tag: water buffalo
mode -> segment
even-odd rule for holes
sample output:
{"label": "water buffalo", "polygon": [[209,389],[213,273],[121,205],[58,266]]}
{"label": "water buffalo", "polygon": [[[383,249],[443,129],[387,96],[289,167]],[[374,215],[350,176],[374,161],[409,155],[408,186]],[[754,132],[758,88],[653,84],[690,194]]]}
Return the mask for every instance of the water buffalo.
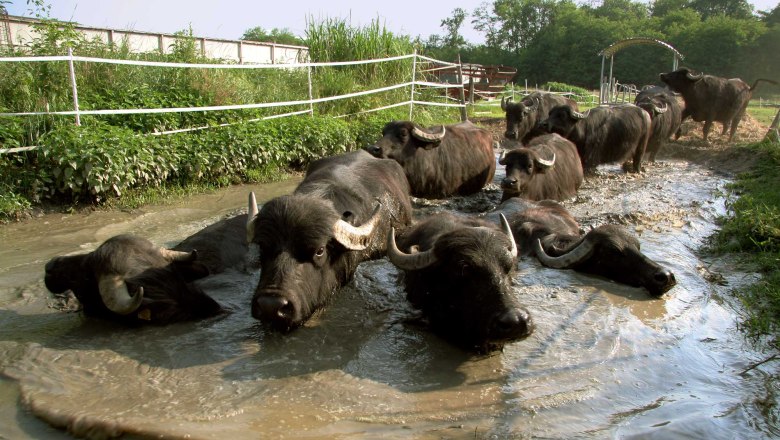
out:
{"label": "water buffalo", "polygon": [[499,158],[499,164],[506,166],[506,176],[500,184],[503,191],[502,201],[512,197],[521,197],[533,200],[541,200],[545,199],[562,200],[569,198],[575,195],[583,180],[583,170],[576,147],[573,143],[557,134],[548,134],[535,138],[526,146],[503,151]]}
{"label": "water buffalo", "polygon": [[577,112],[568,106],[557,106],[550,111],[548,118],[539,124],[546,132],[557,133],[573,142],[576,145],[584,171],[591,172],[600,164],[620,162],[624,163],[633,156],[633,172],[640,172],[642,159],[650,134],[651,120],[649,115],[642,109],[632,104],[625,104],[616,106],[591,108],[586,114]]}
{"label": "water buffalo", "polygon": [[249,221],[246,226],[248,241],[259,248],[261,275],[253,296],[251,308],[252,316],[281,331],[288,331],[301,325],[317,310],[323,307],[338,288],[351,279],[359,263],[366,260],[383,257],[386,249],[386,236],[391,226],[402,228],[411,222],[411,204],[408,184],[402,168],[394,160],[380,160],[361,150],[344,155],[321,159],[312,164],[304,179],[292,194],[275,198],[265,203],[260,211],[252,199],[249,204]]}
{"label": "water buffalo", "polygon": [[708,137],[713,121],[721,122],[723,126],[723,135],[731,128],[729,136],[729,142],[733,141],[739,123],[745,112],[753,91],[761,80],[775,84],[777,82],[766,79],[757,79],[751,87],[739,78],[728,79],[701,73],[696,73],[687,68],[681,68],[672,72],[660,74],[660,79],[673,90],[682,94],[685,101],[685,108],[682,113],[682,121],[689,117],[698,122],[704,121],[703,134],[704,141],[708,144]]}
{"label": "water buffalo", "polygon": [[222,309],[219,304],[203,292],[193,281],[206,276],[210,273],[209,267],[199,261],[198,251],[185,252],[155,247],[149,240],[133,235],[126,234],[113,237],[107,240],[92,252],[85,254],[54,257],[45,266],[45,285],[53,293],[62,293],[70,289],[81,304],[86,315],[101,317],[130,324],[150,323],[161,324],[177,321],[209,317],[220,313]]}
{"label": "water buffalo", "polygon": [[467,195],[475,193],[492,181],[495,170],[495,160],[492,137],[489,131],[478,127],[469,121],[453,125],[442,126],[437,130],[424,130],[416,124],[406,121],[395,121],[387,124],[383,129],[383,137],[376,143],[365,148],[374,157],[394,159],[402,166],[410,185],[412,196],[427,198],[442,198],[454,195]]}
{"label": "water buffalo", "polygon": [[682,115],[683,107],[675,95],[669,89],[658,87],[653,87],[642,90],[635,99],[635,104],[645,110],[651,118],[651,132],[646,149],[646,155],[651,162],[655,162],[656,155],[661,146],[673,135],[679,130],[682,119]]}
{"label": "water buffalo", "polygon": [[555,268],[570,269],[602,276],[615,281],[637,287],[644,287],[652,296],[660,296],[672,288],[676,283],[673,273],[664,268],[641,253],[639,241],[622,227],[615,225],[604,225],[597,227],[586,233],[582,233],[576,220],[563,206],[554,201],[548,200],[537,202],[529,201],[518,198],[512,198],[499,205],[496,212],[505,215],[509,221],[514,236],[522,255],[533,253],[543,265]]}
{"label": "water buffalo", "polygon": [[459,345],[482,352],[503,347],[505,343],[523,338],[531,334],[533,327],[529,313],[520,305],[512,288],[517,259],[517,248],[505,218],[500,229],[485,219],[457,216],[450,213],[441,213],[424,219],[399,237],[400,250],[396,244],[394,229],[387,236],[388,259],[396,266],[404,271],[404,280],[408,299],[416,308],[420,309],[434,331]]}
{"label": "water buffalo", "polygon": [[536,130],[534,130],[538,123],[545,119],[552,108],[561,105],[568,105],[576,111],[579,110],[577,102],[557,94],[540,92],[533,92],[525,97],[517,103],[511,102],[511,98],[508,99],[502,98],[501,103],[501,108],[506,114],[506,125],[505,138],[512,140],[520,140],[523,144],[527,144],[531,139],[540,133]]}

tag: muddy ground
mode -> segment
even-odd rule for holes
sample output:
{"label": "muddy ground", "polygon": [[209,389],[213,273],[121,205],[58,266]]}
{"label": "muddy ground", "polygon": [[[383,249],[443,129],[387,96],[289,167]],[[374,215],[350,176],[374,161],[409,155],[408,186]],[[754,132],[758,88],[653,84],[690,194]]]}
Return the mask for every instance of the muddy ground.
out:
{"label": "muddy ground", "polygon": [[[584,226],[618,222],[637,234],[646,254],[674,272],[679,284],[658,300],[644,291],[583,274],[544,268],[531,258],[519,261],[514,292],[533,315],[537,328],[533,335],[486,356],[477,356],[454,347],[407,319],[414,316],[397,281],[398,271],[384,259],[365,263],[325,310],[291,335],[270,332],[249,316],[248,305],[258,274],[230,272],[204,280],[203,288],[233,312],[225,317],[161,327],[131,329],[87,318],[68,310],[42,286],[43,265],[52,256],[91,250],[108,237],[123,232],[138,233],[161,245],[171,245],[224,216],[241,211],[248,189],[267,199],[293,190],[297,179],[268,186],[236,187],[190,199],[178,205],[147,207],[129,212],[86,212],[68,215],[52,214],[0,228],[0,438],[67,438],[71,435],[100,438],[124,435],[134,438],[396,438],[400,439],[613,438],[776,438],[780,433],[775,364],[751,368],[767,356],[743,339],[738,329],[739,308],[729,292],[757,279],[756,274],[726,258],[711,257],[702,251],[725,211],[724,189],[735,173],[747,169],[757,158],[733,150],[719,134],[711,133],[712,147],[700,142],[700,124],[688,124],[686,136],[662,149],[658,160],[639,175],[623,173],[618,165],[601,167],[587,179],[576,198],[564,202]],[[478,195],[437,201],[415,200],[418,217],[444,209],[478,215],[494,208],[502,196],[497,184],[503,176],[500,166],[495,181]],[[758,140],[767,130],[749,118],[740,125],[739,141]],[[476,120],[501,138],[503,120]]]}

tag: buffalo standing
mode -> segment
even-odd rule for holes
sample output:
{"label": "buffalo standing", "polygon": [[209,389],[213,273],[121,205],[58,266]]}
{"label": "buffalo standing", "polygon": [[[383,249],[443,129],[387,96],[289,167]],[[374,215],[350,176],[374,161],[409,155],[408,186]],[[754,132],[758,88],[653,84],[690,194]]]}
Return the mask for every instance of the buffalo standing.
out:
{"label": "buffalo standing", "polygon": [[535,138],[526,146],[503,151],[499,158],[499,164],[506,166],[506,177],[501,181],[502,195],[502,202],[512,197],[521,197],[532,200],[541,200],[546,199],[563,200],[574,196],[583,181],[583,170],[576,147],[573,143],[557,134],[548,134]]}
{"label": "buffalo standing", "polygon": [[304,179],[292,194],[275,198],[264,204],[259,212],[255,202],[250,199],[246,239],[259,248],[261,275],[252,300],[251,310],[253,317],[269,323],[273,327],[285,332],[300,325],[326,304],[334,292],[351,278],[360,262],[384,256],[386,248],[386,236],[391,226],[402,228],[411,222],[411,206],[408,184],[402,168],[393,160],[377,160],[363,150],[344,155],[322,159],[313,163]]}
{"label": "buffalo standing", "polygon": [[709,132],[714,121],[723,123],[723,135],[730,129],[729,142],[733,141],[739,123],[745,112],[753,91],[760,81],[764,81],[776,84],[776,82],[766,79],[757,79],[751,87],[739,78],[728,79],[694,72],[687,68],[681,68],[675,71],[661,74],[659,78],[673,90],[681,94],[685,101],[685,108],[682,114],[682,121],[689,117],[698,122],[704,121],[703,138],[707,144]]}
{"label": "buffalo standing", "polygon": [[644,287],[652,296],[660,296],[672,288],[677,282],[673,274],[640,252],[640,242],[623,228],[616,225],[604,225],[597,227],[586,233],[582,233],[576,220],[561,204],[550,200],[535,202],[514,198],[500,204],[496,211],[505,215],[509,221],[513,234],[522,254],[534,254],[543,265],[554,268],[575,270],[602,276],[615,281],[636,287]]}
{"label": "buffalo standing", "polygon": [[635,104],[645,110],[651,118],[651,132],[646,149],[646,155],[651,162],[655,162],[655,158],[660,147],[673,135],[679,130],[682,119],[682,115],[683,107],[673,93],[666,88],[652,87],[640,92],[635,99]]}
{"label": "buffalo standing", "polygon": [[625,163],[633,156],[633,172],[641,172],[641,163],[647,144],[650,133],[651,121],[649,116],[643,109],[631,104],[592,108],[585,114],[577,112],[568,106],[557,106],[550,111],[548,118],[540,123],[540,127],[551,133],[557,133],[573,142],[576,146],[585,172],[592,172],[598,165],[618,162]]}
{"label": "buffalo standing", "polygon": [[517,258],[517,249],[506,219],[502,219],[503,230],[483,219],[462,217],[447,213],[442,213],[427,218],[415,225],[399,238],[400,248],[396,245],[394,230],[388,235],[388,259],[403,271],[408,300],[424,314],[434,331],[459,345],[482,352],[503,347],[505,343],[523,338],[531,334],[533,327],[529,313],[518,302],[512,288]]}
{"label": "buffalo standing", "polygon": [[425,130],[410,121],[395,121],[387,124],[383,130],[383,137],[376,143],[365,148],[374,157],[394,159],[402,166],[410,185],[412,196],[426,198],[442,198],[454,195],[468,195],[480,191],[484,186],[492,181],[496,167],[492,138],[490,132],[467,121],[460,124],[441,126],[438,131]]}

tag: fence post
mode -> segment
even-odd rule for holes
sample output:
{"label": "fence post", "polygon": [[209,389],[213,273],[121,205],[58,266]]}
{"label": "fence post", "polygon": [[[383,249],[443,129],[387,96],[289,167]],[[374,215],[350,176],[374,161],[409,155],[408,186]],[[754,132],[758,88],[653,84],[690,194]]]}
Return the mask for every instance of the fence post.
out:
{"label": "fence post", "polygon": [[310,111],[309,111],[311,116],[313,117],[314,116],[313,109],[313,94],[312,73],[312,67],[308,65],[308,91]]}
{"label": "fence post", "polygon": [[460,102],[462,106],[460,111],[461,113],[461,121],[464,122],[468,119],[467,114],[465,95],[463,81],[462,66],[461,57],[458,53],[457,62],[458,66],[457,73],[459,85]]}
{"label": "fence post", "polygon": [[80,120],[78,98],[74,66],[73,61],[73,57],[72,48],[68,48],[68,61],[70,81],[71,83],[74,108],[75,112],[76,112],[75,117],[76,126],[80,126]]}
{"label": "fence post", "polygon": [[415,84],[416,78],[417,56],[417,51],[415,47],[413,54],[412,78],[411,85],[410,99],[409,110],[409,120],[412,121],[413,107],[414,100]]}

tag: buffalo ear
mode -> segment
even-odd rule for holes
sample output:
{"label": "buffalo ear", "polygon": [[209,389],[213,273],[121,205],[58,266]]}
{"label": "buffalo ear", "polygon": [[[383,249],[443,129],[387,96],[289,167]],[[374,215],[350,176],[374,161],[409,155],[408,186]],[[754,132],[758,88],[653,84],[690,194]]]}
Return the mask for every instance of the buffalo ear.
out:
{"label": "buffalo ear", "polygon": [[431,142],[425,141],[423,145],[419,148],[423,148],[425,150],[431,150],[437,147],[441,144],[441,141],[435,141]]}
{"label": "buffalo ear", "polygon": [[194,261],[196,262],[188,262],[174,263],[175,269],[186,282],[191,282],[195,280],[203,278],[211,274],[207,266],[200,262]]}

